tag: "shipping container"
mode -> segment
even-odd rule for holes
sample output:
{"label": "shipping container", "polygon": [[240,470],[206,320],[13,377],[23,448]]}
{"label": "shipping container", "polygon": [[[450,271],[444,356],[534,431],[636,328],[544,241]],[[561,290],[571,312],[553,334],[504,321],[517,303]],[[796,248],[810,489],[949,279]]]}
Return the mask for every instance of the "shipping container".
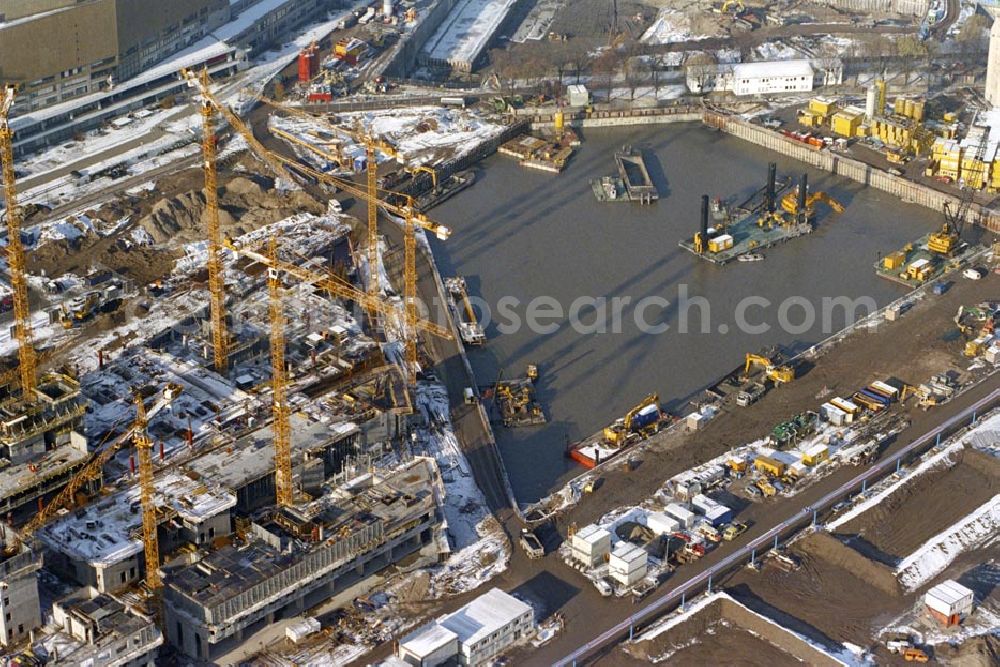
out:
{"label": "shipping container", "polygon": [[658,535],[669,535],[679,530],[681,526],[679,522],[674,518],[662,512],[651,512],[646,515],[646,524],[648,528]]}
{"label": "shipping container", "polygon": [[694,513],[688,509],[676,503],[671,504],[666,506],[665,511],[667,514],[677,520],[683,528],[690,528],[693,524],[696,517]]}

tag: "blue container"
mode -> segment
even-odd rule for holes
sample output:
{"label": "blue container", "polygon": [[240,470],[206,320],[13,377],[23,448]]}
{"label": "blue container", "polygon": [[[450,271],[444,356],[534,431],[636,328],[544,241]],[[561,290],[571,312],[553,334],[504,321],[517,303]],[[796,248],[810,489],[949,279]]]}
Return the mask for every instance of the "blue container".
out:
{"label": "blue container", "polygon": [[942,295],[948,291],[949,285],[943,282],[937,282],[932,287],[932,293],[935,295]]}

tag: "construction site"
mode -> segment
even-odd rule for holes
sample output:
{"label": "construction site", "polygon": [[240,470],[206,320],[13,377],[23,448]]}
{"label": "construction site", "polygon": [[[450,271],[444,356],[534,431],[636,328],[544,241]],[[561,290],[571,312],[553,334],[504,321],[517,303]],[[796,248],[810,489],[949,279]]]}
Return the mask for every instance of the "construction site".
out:
{"label": "construction site", "polygon": [[[992,8],[958,1],[685,3],[678,0],[186,0],[157,14],[143,0],[47,0],[44,7],[15,2],[0,9],[0,216],[6,256],[0,294],[0,665],[260,665],[905,664],[995,665],[1000,656],[996,534],[1000,533],[999,239],[1000,37]],[[77,50],[51,45],[36,63],[21,52],[49,33]]]}

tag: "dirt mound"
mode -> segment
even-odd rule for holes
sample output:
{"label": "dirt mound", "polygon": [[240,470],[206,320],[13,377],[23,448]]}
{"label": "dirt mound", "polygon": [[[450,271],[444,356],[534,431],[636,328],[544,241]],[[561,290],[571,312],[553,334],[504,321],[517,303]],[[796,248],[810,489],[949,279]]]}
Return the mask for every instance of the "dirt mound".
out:
{"label": "dirt mound", "polygon": [[68,273],[86,274],[93,265],[100,265],[108,268],[143,285],[167,275],[180,255],[179,251],[160,247],[156,248],[147,246],[124,248],[113,238],[99,238],[93,235],[89,235],[72,244],[66,241],[52,241],[32,251],[29,256],[29,270],[33,273],[44,273],[49,276],[58,276]]}
{"label": "dirt mound", "polygon": [[1000,490],[1000,477],[995,475],[996,465],[989,456],[974,450],[965,449],[960,454],[958,463],[950,467],[934,470],[915,478],[867,512],[840,527],[839,533],[860,536],[882,553],[897,558],[905,557],[937,533],[958,521],[982,505]]}
{"label": "dirt mound", "polygon": [[[219,218],[221,231],[227,236],[237,236],[301,212],[320,214],[324,212],[323,206],[303,191],[280,193],[265,188],[250,178],[235,177],[221,189],[219,196]],[[204,239],[205,194],[200,190],[190,190],[157,201],[148,214],[140,219],[139,223],[157,244],[173,241],[185,243]]]}
{"label": "dirt mound", "polygon": [[815,533],[797,543],[797,548],[810,555],[825,560],[835,566],[852,573],[857,577],[893,597],[899,597],[901,593],[898,582],[890,569],[867,558],[829,534],[823,533]]}
{"label": "dirt mound", "polygon": [[1000,636],[992,635],[985,635],[968,640],[957,646],[941,645],[935,652],[935,658],[953,667],[990,667],[1000,664]]}

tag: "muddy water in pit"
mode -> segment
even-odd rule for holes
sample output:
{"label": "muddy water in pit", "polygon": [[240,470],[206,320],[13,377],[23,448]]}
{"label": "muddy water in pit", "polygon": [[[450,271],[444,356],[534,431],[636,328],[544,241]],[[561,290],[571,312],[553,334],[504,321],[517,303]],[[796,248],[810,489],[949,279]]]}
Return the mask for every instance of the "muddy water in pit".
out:
{"label": "muddy water in pit", "polygon": [[[745,197],[764,184],[768,161],[777,161],[779,177],[801,174],[802,164],[694,124],[586,131],[583,145],[561,175],[525,170],[499,154],[483,162],[477,184],[431,212],[432,217],[454,229],[451,239],[433,246],[442,276],[465,275],[471,296],[484,298],[494,311],[485,348],[470,348],[470,359],[481,386],[494,382],[501,368],[507,377],[520,376],[529,362],[540,367],[539,397],[549,422],[546,426],[509,430],[497,426],[497,438],[516,494],[521,502],[533,502],[582,469],[563,455],[567,442],[585,438],[622,415],[649,393],[658,392],[663,405],[676,414],[684,414],[697,393],[742,362],[744,354],[775,343],[797,351],[825,337],[821,314],[823,297],[870,297],[881,306],[904,293],[904,288],[877,277],[871,267],[878,253],[895,250],[940,224],[940,215],[847,180],[808,170],[811,190],[826,190],[848,207],[839,217],[821,207],[817,231],[765,251],[766,261],[714,266],[677,247],[677,241],[696,231],[701,194]],[[524,321],[529,301],[538,296],[554,297],[566,312],[577,297],[630,297],[632,302],[621,310],[621,333],[612,333],[612,307],[608,306],[608,333],[577,333],[564,316],[552,333],[535,333],[526,326],[505,334],[497,327],[512,320],[496,312],[501,297],[515,297],[521,304],[509,310]],[[661,199],[652,205],[595,202],[589,180],[615,172],[614,151],[625,143],[642,149]],[[704,296],[709,301],[710,333],[680,333],[679,285],[686,284],[689,295]],[[779,329],[779,304],[791,297],[804,297],[814,306],[817,321],[806,330],[789,332]],[[773,305],[746,309],[746,322],[771,325],[766,333],[743,333],[736,327],[736,305],[746,296],[762,296]],[[645,333],[635,324],[636,304],[646,296],[670,300],[670,306],[652,302],[643,314],[646,323],[670,325],[665,333]],[[687,315],[690,332],[701,332],[702,311],[692,306]],[[792,324],[803,324],[803,308],[794,306],[786,312]],[[834,332],[845,324],[844,310],[836,309],[831,320]],[[594,309],[583,309],[579,319],[585,324],[595,322]]]}

